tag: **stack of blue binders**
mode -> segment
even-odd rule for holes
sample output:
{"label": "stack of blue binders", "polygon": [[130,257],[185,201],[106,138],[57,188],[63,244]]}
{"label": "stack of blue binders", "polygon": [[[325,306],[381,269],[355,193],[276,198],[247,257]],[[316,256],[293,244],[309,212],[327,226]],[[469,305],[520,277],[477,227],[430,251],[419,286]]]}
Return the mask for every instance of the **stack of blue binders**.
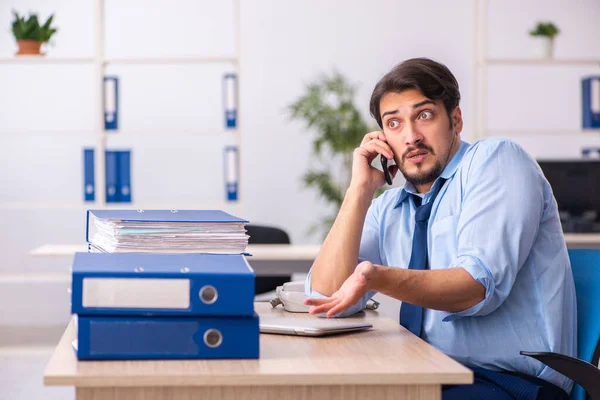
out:
{"label": "stack of blue binders", "polygon": [[[77,334],[76,353],[79,360],[187,359],[255,359],[259,357],[259,330],[258,317],[254,311],[255,274],[245,258],[245,254],[212,254],[197,252],[158,253],[150,252],[132,252],[98,252],[76,253],[72,269],[72,313],[77,315]],[[127,210],[88,211],[88,225],[91,213],[97,213],[116,221],[155,222],[207,222],[212,223],[237,221],[246,222],[223,212],[189,211],[174,216],[169,210],[147,210],[142,214]]]}

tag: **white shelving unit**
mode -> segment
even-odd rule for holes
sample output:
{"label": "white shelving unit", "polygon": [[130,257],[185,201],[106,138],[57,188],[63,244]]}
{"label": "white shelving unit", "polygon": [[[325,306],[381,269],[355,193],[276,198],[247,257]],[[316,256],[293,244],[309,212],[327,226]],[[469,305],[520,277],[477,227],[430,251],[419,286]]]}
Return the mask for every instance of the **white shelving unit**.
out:
{"label": "white shelving unit", "polygon": [[[154,57],[118,57],[110,58],[105,56],[105,0],[95,0],[95,57],[75,57],[29,56],[0,57],[0,65],[93,65],[95,85],[91,88],[93,92],[95,116],[93,128],[85,131],[60,131],[59,129],[26,131],[29,136],[42,136],[54,132],[60,132],[62,136],[77,136],[94,140],[95,201],[83,201],[83,192],[78,202],[76,198],[71,202],[47,202],[43,201],[31,202],[0,202],[0,209],[8,210],[29,209],[54,209],[127,208],[146,209],[155,208],[166,209],[185,208],[202,209],[226,209],[243,216],[242,202],[239,198],[242,178],[241,164],[242,150],[240,128],[242,117],[238,106],[237,113],[236,128],[206,129],[191,128],[187,129],[177,128],[168,130],[168,134],[159,129],[121,129],[114,131],[104,131],[103,84],[107,66],[116,65],[169,65],[174,66],[225,63],[232,64],[233,70],[228,71],[236,74],[238,84],[237,95],[239,104],[240,54],[241,35],[240,30],[240,0],[233,0],[234,56]],[[106,203],[105,162],[105,152],[110,138],[145,137],[152,138],[167,137],[229,137],[238,149],[238,201],[226,201],[225,183],[222,187],[222,202],[192,200],[175,198],[167,203],[143,200],[134,196],[132,203]]]}
{"label": "white shelving unit", "polygon": [[474,47],[474,68],[473,81],[475,104],[476,126],[475,139],[482,139],[492,136],[500,136],[508,134],[543,135],[568,135],[579,134],[583,135],[600,134],[600,129],[555,129],[551,130],[545,129],[521,129],[513,128],[509,130],[491,130],[487,128],[488,110],[487,104],[488,100],[488,66],[528,66],[549,67],[564,66],[587,67],[600,67],[600,59],[545,59],[523,58],[492,58],[487,56],[487,23],[488,13],[487,0],[473,0],[475,24]]}

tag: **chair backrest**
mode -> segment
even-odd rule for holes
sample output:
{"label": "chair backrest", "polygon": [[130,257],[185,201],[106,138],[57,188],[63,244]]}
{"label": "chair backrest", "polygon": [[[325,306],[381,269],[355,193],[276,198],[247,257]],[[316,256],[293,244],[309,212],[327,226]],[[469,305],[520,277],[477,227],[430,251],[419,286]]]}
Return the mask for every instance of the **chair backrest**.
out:
{"label": "chair backrest", "polygon": [[[578,351],[578,358],[591,363],[597,366],[599,361],[600,353],[600,249],[569,249],[569,255],[576,289],[578,321],[577,326],[578,335],[577,339]],[[572,393],[572,399],[582,400],[586,397],[582,388],[577,384]]]}
{"label": "chair backrest", "polygon": [[247,233],[250,237],[249,240],[249,244],[290,244],[290,239],[287,233],[281,229],[273,227],[257,225],[248,224],[246,227]]}

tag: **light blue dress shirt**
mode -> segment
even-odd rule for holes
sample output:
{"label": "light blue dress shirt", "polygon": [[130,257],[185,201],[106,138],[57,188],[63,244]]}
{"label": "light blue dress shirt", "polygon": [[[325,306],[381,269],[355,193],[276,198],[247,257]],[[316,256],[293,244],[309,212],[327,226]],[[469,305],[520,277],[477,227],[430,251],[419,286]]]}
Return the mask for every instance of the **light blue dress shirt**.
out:
{"label": "light blue dress shirt", "polygon": [[[485,299],[468,309],[454,313],[425,309],[422,338],[449,356],[464,364],[494,370],[518,371],[547,380],[570,392],[573,382],[534,359],[519,355],[520,351],[551,351],[576,357],[576,299],[574,282],[556,203],[549,184],[535,161],[516,143],[503,139],[487,139],[470,145],[464,141],[441,175],[446,181],[433,205],[428,227],[428,246],[429,268],[433,270],[461,267],[486,288]],[[414,186],[407,182],[403,188],[390,189],[373,201],[366,215],[359,252],[359,262],[366,260],[389,267],[408,268],[415,222]],[[350,315],[362,309],[375,292],[369,292],[360,302],[338,316]],[[312,297],[325,297],[310,288],[310,272],[306,281],[306,295]],[[424,197],[423,204],[430,200],[428,192]]]}

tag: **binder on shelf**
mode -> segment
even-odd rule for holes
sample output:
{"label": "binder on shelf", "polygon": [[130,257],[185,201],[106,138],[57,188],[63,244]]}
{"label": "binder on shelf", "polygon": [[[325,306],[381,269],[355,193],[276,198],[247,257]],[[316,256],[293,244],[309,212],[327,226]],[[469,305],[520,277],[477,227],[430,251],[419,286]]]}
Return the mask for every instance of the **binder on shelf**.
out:
{"label": "binder on shelf", "polygon": [[105,173],[106,195],[106,203],[115,203],[119,201],[118,184],[118,157],[116,151],[105,151]]}
{"label": "binder on shelf", "polygon": [[224,171],[225,181],[226,197],[228,201],[238,201],[238,190],[239,168],[239,161],[237,147],[235,146],[226,146],[224,150]]}
{"label": "binder on shelf", "polygon": [[84,158],[84,201],[95,201],[95,180],[94,175],[95,171],[94,166],[94,149],[84,149],[83,160]]}
{"label": "binder on shelf", "polygon": [[582,157],[582,158],[587,159],[600,159],[600,147],[585,147],[581,149]]}
{"label": "binder on shelf", "polygon": [[595,129],[600,128],[600,76],[591,76],[593,77],[588,77],[582,80],[582,127],[585,129]]}
{"label": "binder on shelf", "polygon": [[105,130],[118,130],[118,112],[119,104],[118,97],[119,93],[118,86],[118,78],[114,76],[104,76],[104,122]]}
{"label": "binder on shelf", "polygon": [[79,360],[122,360],[147,359],[259,359],[259,318],[255,313],[252,316],[231,318],[223,317],[125,317],[103,316],[78,316],[77,331],[76,354]]}
{"label": "binder on shelf", "polygon": [[237,79],[236,74],[232,73],[228,73],[224,75],[223,82],[224,107],[225,111],[225,126],[228,128],[236,128],[237,124],[237,108],[238,102],[237,83]]}
{"label": "binder on shelf", "polygon": [[243,255],[142,253],[100,253],[79,252],[75,254],[72,269],[71,310],[73,314],[86,315],[205,316],[252,316],[255,286],[255,274]]}
{"label": "binder on shelf", "polygon": [[132,201],[131,190],[131,170],[130,166],[131,162],[131,151],[127,150],[128,151],[118,151],[117,154],[118,159],[117,162],[118,180],[117,178],[118,188],[118,202],[122,202],[129,203]]}

